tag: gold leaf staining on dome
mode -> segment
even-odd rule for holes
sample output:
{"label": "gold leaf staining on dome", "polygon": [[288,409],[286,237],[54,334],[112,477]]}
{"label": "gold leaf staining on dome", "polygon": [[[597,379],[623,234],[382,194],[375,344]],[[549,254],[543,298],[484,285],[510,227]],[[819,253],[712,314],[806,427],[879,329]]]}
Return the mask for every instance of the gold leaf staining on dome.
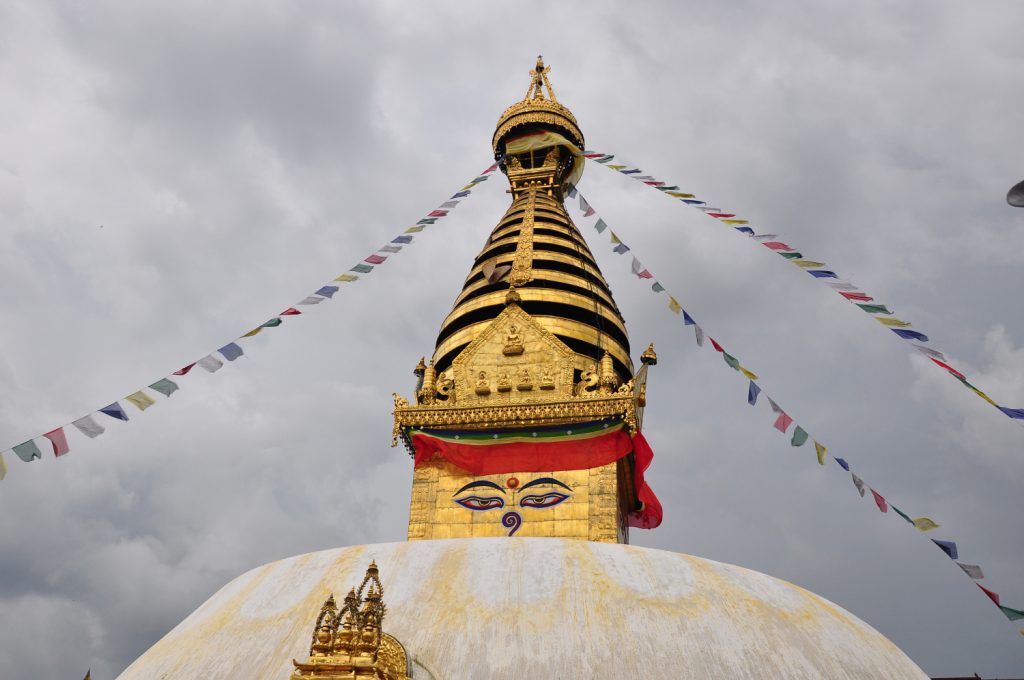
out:
{"label": "gold leaf staining on dome", "polygon": [[295,668],[290,680],[303,680],[313,678],[332,680],[364,678],[378,680],[408,680],[408,662],[405,649],[398,640],[382,631],[382,624],[386,611],[383,601],[383,590],[376,563],[372,561],[359,588],[350,590],[339,610],[332,593],[321,608],[315,625],[308,660],[303,663],[292,660]]}

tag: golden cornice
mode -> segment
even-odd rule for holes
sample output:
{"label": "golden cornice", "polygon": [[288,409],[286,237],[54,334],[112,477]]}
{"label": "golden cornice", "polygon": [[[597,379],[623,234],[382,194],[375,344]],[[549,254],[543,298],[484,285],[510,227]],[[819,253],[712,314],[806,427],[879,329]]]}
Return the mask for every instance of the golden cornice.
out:
{"label": "golden cornice", "polygon": [[399,395],[395,394],[394,424],[392,446],[397,445],[399,438],[405,428],[429,428],[496,429],[558,425],[597,420],[608,417],[620,417],[633,434],[636,430],[636,398],[631,392],[606,396],[583,397],[556,401],[514,401],[506,404],[473,406],[412,405]]}

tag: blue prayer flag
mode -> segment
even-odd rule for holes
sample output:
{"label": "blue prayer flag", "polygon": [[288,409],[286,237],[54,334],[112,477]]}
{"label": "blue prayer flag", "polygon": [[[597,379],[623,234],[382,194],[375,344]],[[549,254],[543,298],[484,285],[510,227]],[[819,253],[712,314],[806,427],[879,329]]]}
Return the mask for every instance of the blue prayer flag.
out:
{"label": "blue prayer flag", "polygon": [[633,169],[629,170],[622,170],[621,173],[624,174],[633,174],[642,172],[642,170],[638,169]]}
{"label": "blue prayer flag", "polygon": [[568,197],[571,198],[575,198],[577,195],[577,190],[575,186],[574,185],[570,185],[568,193]]}
{"label": "blue prayer flag", "polygon": [[684,325],[696,325],[695,322],[684,309],[683,314]]}
{"label": "blue prayer flag", "polygon": [[751,406],[755,405],[759,394],[761,390],[757,384],[750,380],[748,391],[748,402]]}
{"label": "blue prayer flag", "polygon": [[329,286],[324,286],[317,290],[315,294],[325,297],[330,298],[339,290],[339,286],[335,286],[327,285]]}
{"label": "blue prayer flag", "polygon": [[126,413],[117,401],[100,409],[98,411],[112,417],[124,421],[128,421],[129,419]]}
{"label": "blue prayer flag", "polygon": [[843,458],[835,457],[835,461],[845,470],[848,472],[851,470],[847,462]]}
{"label": "blue prayer flag", "polygon": [[934,539],[930,539],[953,560],[958,559],[958,551],[955,542]]}
{"label": "blue prayer flag", "polygon": [[613,252],[620,254],[624,254],[626,252],[630,250],[630,248],[624,244],[620,243],[613,248]]}
{"label": "blue prayer flag", "polygon": [[465,191],[460,191],[455,194],[451,197],[453,199],[465,197],[471,194],[470,190],[463,190]]}
{"label": "blue prayer flag", "polygon": [[827,270],[809,270],[808,273],[816,278],[838,278],[835,272]]}
{"label": "blue prayer flag", "polygon": [[244,354],[243,349],[237,344],[232,342],[222,347],[218,350],[224,357],[230,361],[233,361]]}
{"label": "blue prayer flag", "polygon": [[699,200],[691,199],[679,199],[683,202],[690,205],[704,205],[707,203]]}
{"label": "blue prayer flag", "polygon": [[1024,409],[1017,409],[1005,407],[999,407],[999,408],[1003,413],[1012,418],[1017,419],[1024,419]]}
{"label": "blue prayer flag", "polygon": [[916,331],[903,329],[891,328],[891,330],[903,339],[916,340],[923,342],[928,342],[928,336]]}
{"label": "blue prayer flag", "polygon": [[738,231],[747,234],[751,236],[755,235],[755,231],[749,227],[734,227]]}
{"label": "blue prayer flag", "polygon": [[400,235],[390,241],[393,243],[408,244],[412,243],[413,239],[412,235]]}

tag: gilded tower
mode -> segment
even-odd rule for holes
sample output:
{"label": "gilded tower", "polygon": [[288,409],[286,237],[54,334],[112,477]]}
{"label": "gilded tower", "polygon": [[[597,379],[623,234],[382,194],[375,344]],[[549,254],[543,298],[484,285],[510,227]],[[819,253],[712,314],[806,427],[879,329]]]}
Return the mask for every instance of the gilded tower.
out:
{"label": "gilded tower", "polygon": [[415,459],[408,538],[417,539],[499,536],[544,536],[627,543],[629,525],[651,528],[659,523],[662,509],[642,478],[651,454],[641,434],[647,367],[657,362],[652,346],[641,356],[642,368],[634,374],[625,322],[584,239],[567,214],[562,199],[582,175],[584,139],[573,113],[557,100],[541,57],[537,61],[526,96],[501,114],[491,143],[497,164],[509,180],[512,203],[488,237],[439,333],[432,359],[416,366],[417,384],[413,400],[395,397],[395,441],[401,438]]}

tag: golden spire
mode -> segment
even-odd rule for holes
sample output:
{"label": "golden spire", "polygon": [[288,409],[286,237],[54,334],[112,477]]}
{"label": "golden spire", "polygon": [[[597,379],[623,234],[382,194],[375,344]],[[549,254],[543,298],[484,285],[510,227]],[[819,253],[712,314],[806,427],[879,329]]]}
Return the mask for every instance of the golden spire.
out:
{"label": "golden spire", "polygon": [[551,101],[557,103],[557,99],[546,74],[550,71],[550,67],[545,67],[543,61],[542,55],[538,55],[535,69],[531,73],[532,78],[530,87],[524,100],[525,101],[533,99],[544,99],[543,89],[545,86],[548,91]]}

